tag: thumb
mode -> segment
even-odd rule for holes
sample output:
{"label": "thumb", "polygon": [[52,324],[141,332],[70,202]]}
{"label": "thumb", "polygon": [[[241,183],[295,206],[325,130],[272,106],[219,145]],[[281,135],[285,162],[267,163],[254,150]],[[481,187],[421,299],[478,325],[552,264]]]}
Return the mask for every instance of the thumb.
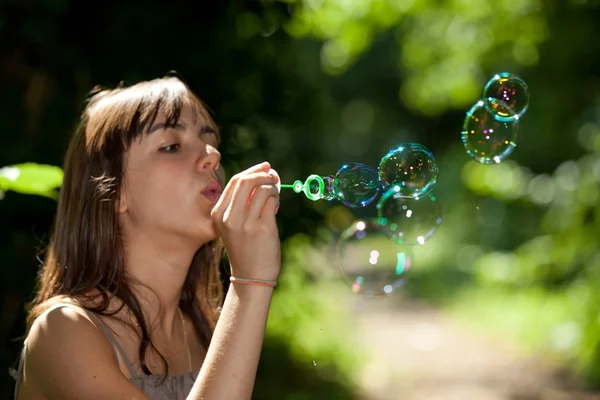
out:
{"label": "thumb", "polygon": [[280,193],[281,185],[281,180],[278,174],[275,169],[270,169],[268,172],[269,175],[271,175],[277,179],[277,181],[275,185],[277,188],[277,192]]}

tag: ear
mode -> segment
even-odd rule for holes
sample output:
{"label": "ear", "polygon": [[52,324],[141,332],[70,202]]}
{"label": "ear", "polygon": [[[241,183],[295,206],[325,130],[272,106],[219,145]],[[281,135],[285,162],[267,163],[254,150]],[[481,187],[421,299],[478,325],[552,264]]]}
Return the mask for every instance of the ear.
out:
{"label": "ear", "polygon": [[128,204],[126,192],[122,187],[121,189],[117,199],[115,203],[115,211],[118,215],[119,214],[125,213],[128,209]]}

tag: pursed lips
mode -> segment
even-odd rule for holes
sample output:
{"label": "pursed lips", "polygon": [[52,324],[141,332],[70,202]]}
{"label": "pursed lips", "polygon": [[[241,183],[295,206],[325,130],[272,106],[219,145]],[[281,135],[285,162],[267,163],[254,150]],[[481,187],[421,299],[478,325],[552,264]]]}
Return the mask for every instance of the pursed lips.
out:
{"label": "pursed lips", "polygon": [[211,203],[216,203],[222,195],[223,190],[222,186],[216,181],[214,180],[209,183],[201,193],[204,197],[208,199]]}

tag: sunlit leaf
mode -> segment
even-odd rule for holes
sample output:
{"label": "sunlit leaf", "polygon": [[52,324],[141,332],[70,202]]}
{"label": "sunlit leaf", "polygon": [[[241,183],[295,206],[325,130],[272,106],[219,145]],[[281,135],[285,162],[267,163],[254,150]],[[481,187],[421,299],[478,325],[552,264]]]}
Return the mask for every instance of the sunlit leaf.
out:
{"label": "sunlit leaf", "polygon": [[57,195],[55,190],[61,186],[63,178],[63,173],[62,169],[56,166],[38,164],[34,163],[24,163],[0,168],[0,190],[5,191],[12,191],[25,194],[39,195],[49,197],[55,199]]}

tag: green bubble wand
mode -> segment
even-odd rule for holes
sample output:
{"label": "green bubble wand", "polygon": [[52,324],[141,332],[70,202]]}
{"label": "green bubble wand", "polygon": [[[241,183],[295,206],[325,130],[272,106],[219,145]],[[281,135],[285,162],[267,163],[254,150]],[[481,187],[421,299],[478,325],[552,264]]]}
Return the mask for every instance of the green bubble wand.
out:
{"label": "green bubble wand", "polygon": [[306,179],[304,183],[300,180],[296,180],[293,184],[281,184],[280,188],[287,188],[292,189],[296,193],[304,193],[307,198],[313,201],[316,201],[322,199],[330,200],[334,198],[333,194],[325,193],[326,186],[325,181],[320,175],[312,174]]}

